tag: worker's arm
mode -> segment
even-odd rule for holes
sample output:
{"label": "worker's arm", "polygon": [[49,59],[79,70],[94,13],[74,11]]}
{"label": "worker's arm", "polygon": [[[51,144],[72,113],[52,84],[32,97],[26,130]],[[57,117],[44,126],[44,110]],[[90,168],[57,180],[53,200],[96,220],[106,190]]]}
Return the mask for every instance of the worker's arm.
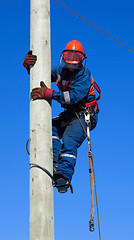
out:
{"label": "worker's arm", "polygon": [[[66,108],[70,106],[75,105],[82,101],[87,95],[91,85],[92,79],[92,77],[90,72],[88,69],[80,71],[76,74],[72,81],[72,83],[70,91],[62,92],[58,92],[54,90],[47,88],[47,86],[41,84],[41,88],[36,88],[32,90],[31,96],[33,99],[34,100],[39,99],[43,99],[52,100],[53,99],[60,103],[61,103],[62,106]],[[92,101],[94,97],[95,96],[89,96],[88,99],[88,101]]]}
{"label": "worker's arm", "polygon": [[[72,83],[70,91],[62,92],[53,91],[52,98],[53,99],[59,102],[62,106],[66,108],[67,107],[70,105],[75,105],[82,101],[86,96],[87,95],[91,85],[92,79],[92,77],[90,71],[87,69],[83,70],[82,70],[75,75],[72,81]],[[93,96],[91,96],[92,99],[91,100],[93,100]],[[90,100],[90,96],[89,98],[88,96],[89,102]]]}

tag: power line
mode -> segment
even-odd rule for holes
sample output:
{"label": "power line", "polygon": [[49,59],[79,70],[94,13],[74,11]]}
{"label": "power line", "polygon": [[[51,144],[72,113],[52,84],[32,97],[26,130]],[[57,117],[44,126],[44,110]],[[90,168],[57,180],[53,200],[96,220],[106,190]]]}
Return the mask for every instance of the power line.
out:
{"label": "power line", "polygon": [[133,52],[134,52],[134,50],[130,48],[118,40],[107,33],[101,29],[90,22],[76,13],[67,7],[56,0],[53,0],[68,10],[74,14],[88,23],[99,30],[100,31],[102,32],[111,38],[116,41],[120,44],[127,48]]}

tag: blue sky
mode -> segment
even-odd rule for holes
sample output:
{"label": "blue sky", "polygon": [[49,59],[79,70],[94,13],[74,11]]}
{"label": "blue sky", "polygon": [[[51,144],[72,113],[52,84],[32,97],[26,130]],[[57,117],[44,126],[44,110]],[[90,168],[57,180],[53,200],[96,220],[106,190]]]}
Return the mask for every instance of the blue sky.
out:
{"label": "blue sky", "polygon": [[[133,189],[134,181],[134,173],[133,175],[134,163],[133,149],[134,141],[134,129],[133,125],[134,113],[133,109],[134,103],[133,93],[134,91],[134,53],[113,40],[87,23],[77,17],[52,0],[51,1],[51,44],[52,66],[57,65],[61,53],[69,40],[77,39],[82,43],[87,56],[87,64],[95,80],[101,88],[102,93],[102,97],[99,103],[100,110],[98,125],[91,135],[98,195],[100,221],[102,240],[134,239],[134,234],[133,230],[134,222],[133,218],[134,214],[133,201],[134,203],[134,193]],[[29,38],[30,28],[30,6],[29,1],[11,0],[1,2],[0,14],[1,36],[0,40],[1,68],[1,101],[0,108],[1,116],[0,120],[1,130],[1,146],[0,157],[1,161],[0,176],[1,187],[0,208],[0,228],[2,240],[28,240],[28,230],[29,218],[28,220],[29,174],[28,157],[24,147],[29,136],[29,77],[22,65],[25,54],[29,51],[30,42]],[[55,240],[80,239],[90,239],[94,240],[99,239],[98,234],[96,212],[95,213],[95,233],[90,233],[88,229],[88,224],[90,213],[90,199],[87,149],[87,141],[85,141],[79,150],[75,173],[72,182],[74,189],[73,195],[69,192],[66,194],[59,194],[54,189],[55,217]],[[134,30],[133,26],[134,18],[133,12],[134,4],[132,0],[101,1],[97,0],[92,1],[86,0],[79,2],[75,0],[61,0],[62,3],[86,19],[99,27],[134,50]],[[58,103],[53,102],[53,117],[60,113],[61,109]],[[53,83],[52,88],[57,89]]]}

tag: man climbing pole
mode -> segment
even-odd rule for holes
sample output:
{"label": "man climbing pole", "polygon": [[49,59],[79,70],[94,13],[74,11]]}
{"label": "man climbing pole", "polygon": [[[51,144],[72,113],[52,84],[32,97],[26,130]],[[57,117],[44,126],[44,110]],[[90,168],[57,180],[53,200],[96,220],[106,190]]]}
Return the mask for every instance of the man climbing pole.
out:
{"label": "man climbing pole", "polygon": [[[42,99],[51,100],[55,100],[60,103],[64,110],[60,115],[52,119],[52,129],[53,151],[53,179],[57,188],[60,193],[64,193],[67,192],[68,187],[71,187],[71,180],[74,172],[74,168],[76,163],[77,154],[77,150],[82,144],[86,137],[86,131],[84,131],[83,126],[86,130],[85,112],[90,114],[90,130],[93,130],[96,126],[98,119],[98,113],[99,111],[97,102],[98,98],[96,100],[94,86],[100,94],[99,89],[92,76],[88,68],[86,68],[86,56],[81,43],[77,40],[73,40],[67,44],[65,50],[62,52],[59,63],[59,66],[52,68],[51,76],[52,82],[56,82],[59,89],[59,91],[52,90],[47,87],[44,82],[40,82],[40,87],[33,89],[32,88],[31,97],[33,100]],[[32,55],[32,51],[30,50],[25,57],[23,65],[27,70],[30,74],[30,66],[34,66],[37,60],[37,55]],[[62,139],[62,144],[60,140],[60,139]]]}

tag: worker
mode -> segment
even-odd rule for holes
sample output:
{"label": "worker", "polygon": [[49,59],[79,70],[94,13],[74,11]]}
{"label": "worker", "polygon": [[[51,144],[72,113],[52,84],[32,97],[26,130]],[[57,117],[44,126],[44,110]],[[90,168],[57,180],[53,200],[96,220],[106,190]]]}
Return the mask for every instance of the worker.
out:
{"label": "worker", "polygon": [[[59,65],[53,68],[51,72],[51,81],[57,83],[58,91],[48,88],[42,81],[39,88],[32,89],[31,96],[33,100],[41,99],[45,99],[50,101],[55,99],[64,109],[64,111],[56,117],[52,119],[52,129],[53,151],[53,177],[55,185],[60,193],[65,193],[71,184],[71,180],[73,175],[76,162],[77,154],[77,150],[81,145],[86,138],[86,134],[81,125],[86,129],[86,124],[84,114],[86,111],[90,112],[91,119],[90,123],[90,130],[93,130],[96,126],[98,118],[98,105],[96,100],[93,82],[94,82],[93,78],[90,71],[86,66],[86,56],[81,43],[77,40],[73,40],[67,44],[65,49],[60,56]],[[34,66],[37,60],[37,56],[32,54],[31,49],[25,57],[23,64],[26,69],[30,74],[30,66]]]}

